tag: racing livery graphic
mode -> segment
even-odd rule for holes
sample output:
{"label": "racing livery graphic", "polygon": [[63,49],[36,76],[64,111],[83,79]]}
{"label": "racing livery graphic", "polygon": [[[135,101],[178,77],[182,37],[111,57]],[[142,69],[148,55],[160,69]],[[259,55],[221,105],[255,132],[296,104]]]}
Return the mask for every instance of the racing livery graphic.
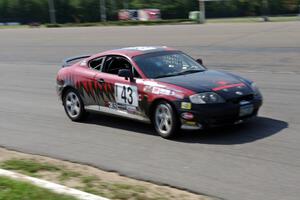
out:
{"label": "racing livery graphic", "polygon": [[179,128],[195,130],[240,122],[257,115],[258,111],[262,104],[262,95],[254,82],[230,73],[206,69],[203,65],[201,59],[195,60],[180,51],[166,47],[131,47],[113,50],[90,56],[81,56],[67,59],[57,76],[57,93],[62,101],[67,115],[72,121],[80,121],[84,119],[89,111],[95,111],[152,123],[160,136],[168,138],[175,136]]}

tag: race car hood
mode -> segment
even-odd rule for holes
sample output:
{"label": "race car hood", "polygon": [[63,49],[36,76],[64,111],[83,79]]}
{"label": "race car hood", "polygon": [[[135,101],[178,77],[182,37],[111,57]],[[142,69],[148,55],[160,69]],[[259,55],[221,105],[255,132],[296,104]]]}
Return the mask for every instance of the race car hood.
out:
{"label": "race car hood", "polygon": [[249,82],[242,78],[241,77],[224,72],[212,70],[206,70],[206,71],[195,73],[184,75],[168,77],[161,78],[156,80],[161,82],[171,84],[191,90],[197,93],[206,92],[210,92],[212,91],[218,93],[226,99],[248,95],[253,94],[253,91],[249,85]]}

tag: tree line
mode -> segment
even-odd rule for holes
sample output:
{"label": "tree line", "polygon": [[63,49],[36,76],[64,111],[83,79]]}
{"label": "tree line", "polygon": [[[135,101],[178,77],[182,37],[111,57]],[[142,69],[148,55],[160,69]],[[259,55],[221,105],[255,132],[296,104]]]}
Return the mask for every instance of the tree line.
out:
{"label": "tree line", "polygon": [[[300,0],[228,0],[226,1],[218,1],[206,2],[206,15],[211,18],[224,17],[257,16],[266,14],[271,15],[292,14],[299,13],[300,7]],[[151,8],[157,8],[161,10],[163,20],[164,19],[174,19],[187,18],[189,11],[198,10],[198,0],[105,0],[106,4],[106,11],[108,20],[117,20],[117,14],[119,9],[128,8],[132,9]],[[48,0],[0,0],[0,22],[14,21],[24,23],[36,22],[49,23]],[[96,22],[100,20],[100,0],[54,0],[57,19],[58,23],[78,22]]]}

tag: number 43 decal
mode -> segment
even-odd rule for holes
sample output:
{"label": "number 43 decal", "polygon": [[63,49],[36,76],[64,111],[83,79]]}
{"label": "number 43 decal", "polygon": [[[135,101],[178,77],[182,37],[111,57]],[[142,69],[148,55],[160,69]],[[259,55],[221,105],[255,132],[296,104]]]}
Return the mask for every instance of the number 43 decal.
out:
{"label": "number 43 decal", "polygon": [[137,107],[138,105],[138,91],[136,86],[121,84],[117,83],[116,85],[115,83],[115,94],[117,102],[117,103],[122,104],[129,105]]}
{"label": "number 43 decal", "polygon": [[123,86],[121,98],[123,99],[126,104],[127,102],[131,105],[133,102],[132,91],[133,93],[132,88],[128,87],[126,89],[126,86]]}

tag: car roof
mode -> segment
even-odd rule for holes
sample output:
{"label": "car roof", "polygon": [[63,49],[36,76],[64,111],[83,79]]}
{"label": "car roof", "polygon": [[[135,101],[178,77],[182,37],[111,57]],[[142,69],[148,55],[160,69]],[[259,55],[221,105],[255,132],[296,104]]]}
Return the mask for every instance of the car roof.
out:
{"label": "car roof", "polygon": [[145,54],[150,53],[159,52],[170,51],[174,51],[176,50],[165,46],[138,46],[136,47],[127,47],[119,49],[111,50],[100,53],[94,56],[95,57],[106,55],[111,55],[109,54],[116,55],[123,55],[131,58],[136,56]]}

